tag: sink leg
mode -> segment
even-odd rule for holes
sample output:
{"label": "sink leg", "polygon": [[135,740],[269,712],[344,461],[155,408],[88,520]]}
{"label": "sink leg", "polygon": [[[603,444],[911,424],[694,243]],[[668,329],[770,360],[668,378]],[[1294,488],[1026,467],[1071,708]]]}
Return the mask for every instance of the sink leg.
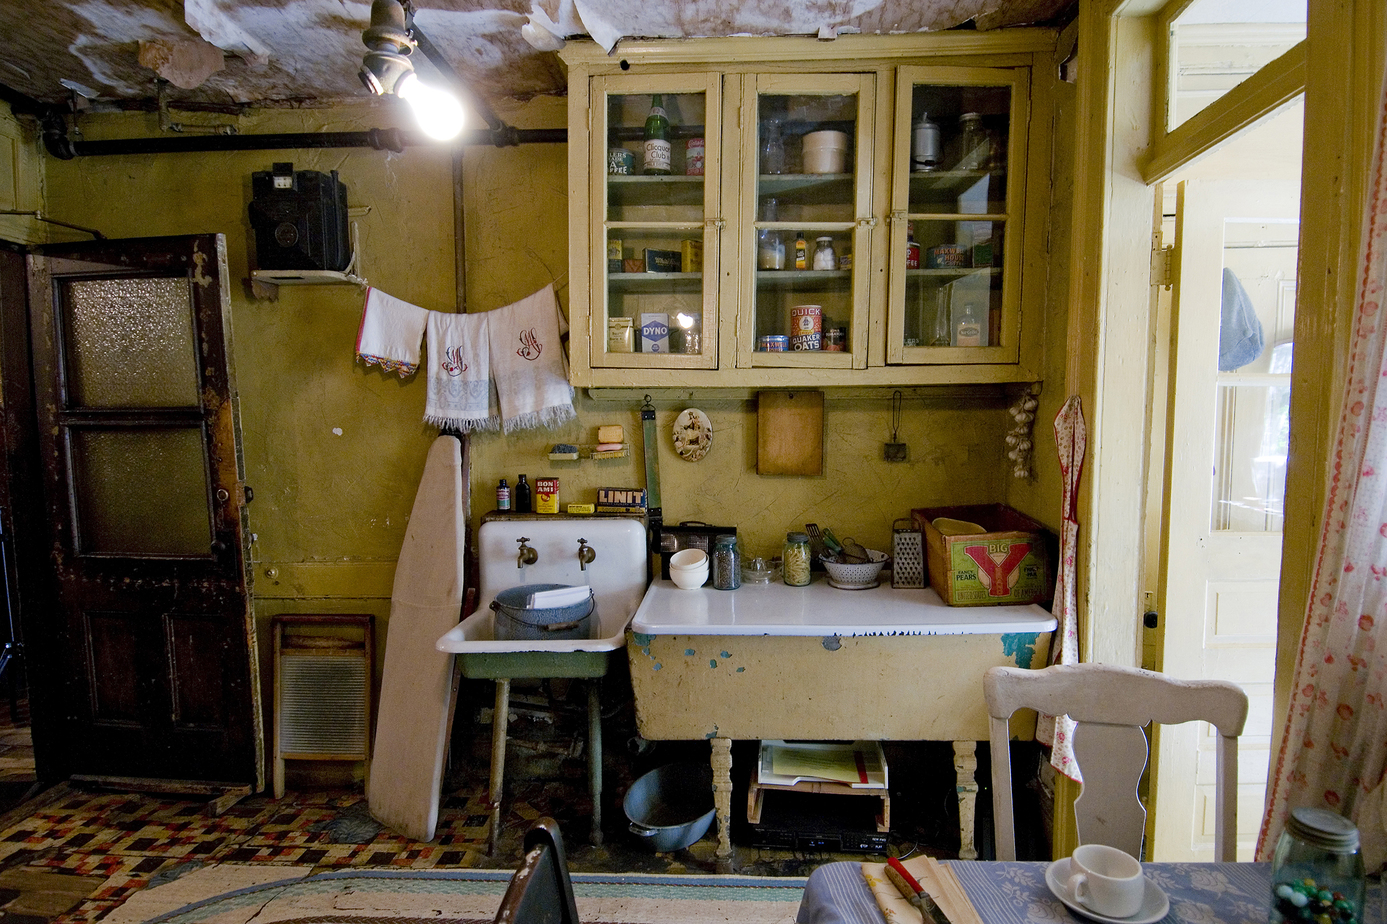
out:
{"label": "sink leg", "polygon": [[489,804],[491,816],[488,846],[488,855],[493,856],[497,854],[501,823],[501,806],[506,750],[510,685],[510,678],[496,679],[495,703],[493,721],[492,749],[489,794]]}
{"label": "sink leg", "polygon": [[976,800],[979,789],[976,779],[976,741],[953,741],[957,796],[959,805],[960,843],[959,858],[963,860],[975,860],[978,856],[974,841]]}
{"label": "sink leg", "polygon": [[715,737],[711,739],[711,761],[716,817],[718,828],[718,845],[715,858],[719,872],[730,872],[732,861],[731,826],[732,790],[731,769],[732,765],[731,738]]}
{"label": "sink leg", "polygon": [[590,789],[593,806],[590,839],[592,845],[600,847],[603,843],[602,818],[602,739],[600,693],[600,679],[594,678],[588,682],[588,703],[589,733],[588,737]]}

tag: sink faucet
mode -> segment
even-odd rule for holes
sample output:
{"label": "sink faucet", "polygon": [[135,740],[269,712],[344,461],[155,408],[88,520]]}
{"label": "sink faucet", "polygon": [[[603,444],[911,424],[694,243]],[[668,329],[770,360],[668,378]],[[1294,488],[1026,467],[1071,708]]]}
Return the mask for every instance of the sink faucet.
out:
{"label": "sink faucet", "polygon": [[519,546],[517,560],[517,569],[536,563],[538,556],[537,551],[528,545],[528,537],[522,537],[517,540]]}
{"label": "sink faucet", "polygon": [[586,565],[592,562],[596,556],[595,549],[587,545],[585,537],[577,540],[579,544],[578,556],[580,563],[580,570],[585,571]]}

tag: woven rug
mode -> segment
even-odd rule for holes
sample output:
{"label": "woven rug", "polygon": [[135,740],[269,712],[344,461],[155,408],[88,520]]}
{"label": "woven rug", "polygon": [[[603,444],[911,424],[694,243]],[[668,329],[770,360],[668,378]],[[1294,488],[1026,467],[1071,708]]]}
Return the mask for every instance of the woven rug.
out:
{"label": "woven rug", "polygon": [[[452,924],[490,924],[510,880],[509,871],[354,869],[311,874],[308,867],[217,864],[138,892],[103,919],[103,924],[308,924],[366,924],[370,922]],[[573,873],[572,877],[579,918],[586,924],[792,924],[807,880],[794,878]]]}

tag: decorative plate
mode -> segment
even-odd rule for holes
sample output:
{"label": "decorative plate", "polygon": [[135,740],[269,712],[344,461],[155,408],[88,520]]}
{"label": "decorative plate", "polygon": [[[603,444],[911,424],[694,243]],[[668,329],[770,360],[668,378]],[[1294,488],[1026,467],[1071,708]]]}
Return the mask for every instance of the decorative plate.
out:
{"label": "decorative plate", "polygon": [[679,456],[687,461],[694,462],[701,460],[707,453],[710,447],[713,433],[709,418],[700,410],[692,408],[683,410],[676,418],[673,428],[673,440],[675,449]]}

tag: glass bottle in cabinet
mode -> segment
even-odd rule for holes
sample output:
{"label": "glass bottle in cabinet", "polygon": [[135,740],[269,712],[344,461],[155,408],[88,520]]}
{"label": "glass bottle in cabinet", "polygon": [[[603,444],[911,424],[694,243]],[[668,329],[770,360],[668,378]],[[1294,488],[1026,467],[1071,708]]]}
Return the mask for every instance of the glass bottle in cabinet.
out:
{"label": "glass bottle in cabinet", "polygon": [[717,263],[712,203],[716,203],[716,180],[707,183],[709,157],[716,167],[716,147],[707,143],[710,130],[716,143],[717,127],[708,125],[709,93],[665,81],[666,86],[614,77],[606,79],[602,110],[605,153],[600,174],[594,162],[594,179],[600,183],[605,206],[593,236],[594,249],[600,243],[605,259],[594,258],[592,272],[605,278],[600,304],[594,299],[588,353],[593,367],[715,368],[717,337],[704,337],[704,330],[716,330],[716,273],[704,271]]}
{"label": "glass bottle in cabinet", "polygon": [[853,273],[853,254],[867,254],[870,201],[873,77],[859,74],[813,75],[758,75],[744,83],[744,102],[757,113],[756,132],[743,141],[744,159],[757,164],[757,172],[743,188],[748,195],[742,212],[750,225],[755,258],[748,263],[752,297],[743,308],[749,323],[743,324],[738,365],[843,368],[864,368],[867,308],[866,279]]}
{"label": "glass bottle in cabinet", "polygon": [[896,148],[902,163],[894,168],[891,219],[891,253],[887,363],[1016,362],[1019,327],[1019,219],[1022,199],[1019,179],[1008,175],[1007,162],[1022,162],[1017,150],[1025,138],[1012,138],[1012,125],[1026,125],[1027,78],[1024,69],[900,67],[897,74]]}

